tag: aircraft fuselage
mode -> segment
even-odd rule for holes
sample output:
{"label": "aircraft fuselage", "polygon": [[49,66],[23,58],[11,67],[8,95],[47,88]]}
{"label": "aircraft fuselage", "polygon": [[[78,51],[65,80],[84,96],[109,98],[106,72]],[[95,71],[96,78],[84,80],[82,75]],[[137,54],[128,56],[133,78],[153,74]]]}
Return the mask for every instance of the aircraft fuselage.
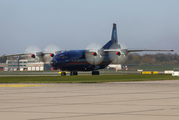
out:
{"label": "aircraft fuselage", "polygon": [[63,71],[92,71],[94,70],[103,69],[111,62],[108,56],[108,54],[105,54],[105,57],[101,64],[95,65],[89,64],[87,60],[86,59],[85,54],[85,50],[71,50],[69,51],[65,51],[61,53],[55,55],[53,59],[52,59],[50,63],[53,68],[55,69],[59,69]]}

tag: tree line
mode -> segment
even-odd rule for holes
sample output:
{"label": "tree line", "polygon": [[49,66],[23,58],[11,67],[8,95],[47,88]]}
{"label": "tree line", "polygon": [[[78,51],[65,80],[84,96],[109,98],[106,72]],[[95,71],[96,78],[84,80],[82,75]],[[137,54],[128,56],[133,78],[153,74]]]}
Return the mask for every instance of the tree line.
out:
{"label": "tree line", "polygon": [[151,54],[146,54],[142,55],[135,53],[131,53],[133,54],[129,54],[128,59],[124,64],[129,65],[166,65],[179,64],[179,55],[175,53],[176,54],[166,53],[168,54],[163,53]]}
{"label": "tree line", "polygon": [[3,54],[0,58],[0,63],[6,63],[7,57],[4,55]]}

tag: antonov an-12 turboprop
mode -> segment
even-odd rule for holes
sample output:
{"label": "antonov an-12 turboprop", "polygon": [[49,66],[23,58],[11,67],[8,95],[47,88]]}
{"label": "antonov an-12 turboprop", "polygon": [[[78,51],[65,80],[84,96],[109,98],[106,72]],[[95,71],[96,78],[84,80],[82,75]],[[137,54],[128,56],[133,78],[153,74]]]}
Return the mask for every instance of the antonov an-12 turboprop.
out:
{"label": "antonov an-12 turboprop", "polygon": [[[88,46],[85,50],[74,50],[64,51],[44,52],[29,53],[19,54],[15,54],[17,55],[16,56],[21,55],[25,55],[27,54],[31,55],[32,58],[43,58],[45,54],[50,54],[51,57],[53,57],[51,61],[50,60],[50,64],[53,68],[54,69],[59,69],[62,71],[61,74],[62,76],[66,75],[66,72],[64,71],[70,71],[70,75],[76,75],[78,74],[77,71],[92,71],[92,75],[98,75],[100,74],[98,70],[100,69],[104,69],[106,67],[111,63],[120,64],[124,63],[127,59],[130,52],[150,51],[166,51],[164,52],[170,51],[174,51],[172,50],[130,50],[126,48],[122,48],[122,44],[118,44],[117,33],[116,25],[117,24],[113,23],[113,27],[111,36],[111,40],[107,42],[104,46],[101,46],[97,44],[92,44]],[[16,55],[8,55],[9,56],[15,56]]]}

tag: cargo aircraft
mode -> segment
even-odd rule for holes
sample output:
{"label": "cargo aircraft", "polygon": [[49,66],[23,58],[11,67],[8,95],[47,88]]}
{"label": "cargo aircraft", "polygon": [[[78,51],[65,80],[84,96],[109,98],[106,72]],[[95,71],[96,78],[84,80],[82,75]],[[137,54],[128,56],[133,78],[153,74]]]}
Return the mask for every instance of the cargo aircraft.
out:
{"label": "cargo aircraft", "polygon": [[58,50],[49,52],[39,52],[29,53],[10,55],[6,55],[9,56],[29,55],[33,58],[37,59],[41,59],[43,58],[45,54],[50,54],[50,55],[52,58],[50,62],[50,64],[53,68],[55,70],[59,69],[62,71],[60,75],[65,76],[66,74],[65,70],[66,71],[70,71],[70,75],[78,75],[78,71],[92,71],[92,75],[98,75],[100,74],[98,70],[100,69],[104,69],[106,67],[111,63],[120,64],[124,63],[127,59],[130,52],[152,51],[162,51],[167,52],[172,51],[174,50],[145,50],[147,49],[134,50],[126,49],[128,48],[122,46],[122,44],[118,44],[117,31],[116,25],[117,24],[113,23],[112,33],[111,36],[111,40],[110,40],[103,46],[98,45],[100,44],[91,44],[84,50],[74,50],[62,51]]}

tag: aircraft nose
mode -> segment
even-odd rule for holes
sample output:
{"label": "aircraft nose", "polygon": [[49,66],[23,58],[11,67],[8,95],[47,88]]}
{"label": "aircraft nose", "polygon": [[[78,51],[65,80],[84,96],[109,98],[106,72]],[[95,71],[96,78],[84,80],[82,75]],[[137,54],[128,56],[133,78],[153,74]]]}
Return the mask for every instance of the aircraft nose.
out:
{"label": "aircraft nose", "polygon": [[56,59],[52,59],[50,63],[52,67],[53,66],[54,68],[56,61]]}

